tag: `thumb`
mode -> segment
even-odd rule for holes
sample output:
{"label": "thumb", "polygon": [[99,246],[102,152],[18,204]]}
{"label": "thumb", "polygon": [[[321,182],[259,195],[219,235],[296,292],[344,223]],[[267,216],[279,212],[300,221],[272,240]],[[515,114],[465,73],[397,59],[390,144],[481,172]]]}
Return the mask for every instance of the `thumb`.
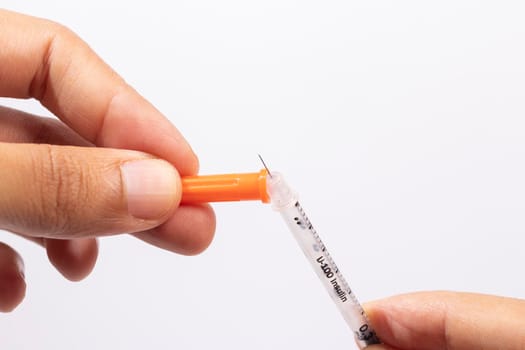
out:
{"label": "thumb", "polygon": [[400,295],[365,304],[364,307],[380,339],[391,347],[373,346],[366,348],[371,350],[400,349],[436,350],[445,349],[453,350],[490,349],[523,350],[525,342],[525,319],[525,301],[517,299],[470,293],[442,292],[422,292]]}
{"label": "thumb", "polygon": [[0,143],[0,228],[27,235],[54,238],[73,238],[143,231],[157,226],[168,219],[179,203],[181,195],[180,177],[174,167],[167,162],[139,152],[113,149],[45,145]]}

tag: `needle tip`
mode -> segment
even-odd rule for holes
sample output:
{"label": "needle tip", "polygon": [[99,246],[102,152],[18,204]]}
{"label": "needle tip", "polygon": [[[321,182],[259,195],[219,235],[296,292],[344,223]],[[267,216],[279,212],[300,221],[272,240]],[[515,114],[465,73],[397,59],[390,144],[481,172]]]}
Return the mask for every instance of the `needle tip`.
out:
{"label": "needle tip", "polygon": [[271,179],[272,177],[272,175],[266,164],[263,159],[261,155],[259,153],[258,156],[262,163],[264,167],[267,171],[270,177]]}

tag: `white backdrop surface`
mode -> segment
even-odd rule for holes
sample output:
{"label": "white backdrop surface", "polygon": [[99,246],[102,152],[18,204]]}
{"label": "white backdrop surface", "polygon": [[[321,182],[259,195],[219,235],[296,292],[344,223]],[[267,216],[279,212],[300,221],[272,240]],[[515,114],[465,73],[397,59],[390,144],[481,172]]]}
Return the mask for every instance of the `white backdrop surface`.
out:
{"label": "white backdrop surface", "polygon": [[[179,127],[201,158],[201,173],[258,171],[257,152],[262,154],[271,168],[280,171],[300,194],[302,204],[359,298],[364,301],[405,292],[440,289],[479,292],[518,297],[524,297],[525,183],[525,6],[522,1],[295,1],[291,0],[243,1],[30,1],[2,1],[1,7],[59,21],[77,32],[96,52]],[[302,349],[355,348],[352,336],[278,215],[261,203],[227,203],[215,205],[218,223],[214,244],[200,256],[185,257],[156,249],[126,235],[101,239],[99,261],[91,276],[79,283],[66,282],[50,265],[42,248],[1,231],[0,239],[16,248],[25,260],[28,288],[25,302],[11,314],[0,315],[0,349]],[[1,99],[1,103],[43,115],[51,115],[35,102]]]}

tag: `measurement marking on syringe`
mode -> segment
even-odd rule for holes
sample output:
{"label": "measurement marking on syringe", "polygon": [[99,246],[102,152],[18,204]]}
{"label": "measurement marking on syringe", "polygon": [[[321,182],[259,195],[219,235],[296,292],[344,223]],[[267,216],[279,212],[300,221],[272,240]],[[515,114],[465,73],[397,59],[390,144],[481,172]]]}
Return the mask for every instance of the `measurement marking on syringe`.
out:
{"label": "measurement marking on syringe", "polygon": [[267,177],[268,192],[274,209],[280,212],[297,240],[306,257],[312,265],[315,271],[355,335],[360,348],[379,342],[361,306],[328,251],[297,199],[296,195],[287,185],[280,174],[272,172],[272,177]]}
{"label": "measurement marking on syringe", "polygon": [[309,219],[306,215],[303,209],[297,200],[294,205],[295,207],[298,211],[302,219],[301,221],[299,217],[294,217],[294,220],[298,226],[305,230],[307,230],[312,234],[314,238],[317,242],[322,252],[326,252],[326,248],[324,244],[321,240],[317,232],[314,228]]}

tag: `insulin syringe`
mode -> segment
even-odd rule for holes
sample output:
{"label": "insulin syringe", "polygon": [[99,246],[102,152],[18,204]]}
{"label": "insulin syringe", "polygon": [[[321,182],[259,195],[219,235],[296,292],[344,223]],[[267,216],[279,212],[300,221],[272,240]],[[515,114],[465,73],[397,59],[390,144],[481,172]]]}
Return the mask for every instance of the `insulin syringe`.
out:
{"label": "insulin syringe", "polygon": [[299,245],[352,331],[360,348],[379,343],[378,339],[363,309],[327,250],[298,201],[297,196],[286,183],[281,174],[269,171],[265,164],[265,168],[258,173],[211,175],[182,177],[182,183],[183,191],[181,203],[193,203],[248,200],[260,200],[265,203],[271,202],[273,209],[279,212],[296,239]]}

